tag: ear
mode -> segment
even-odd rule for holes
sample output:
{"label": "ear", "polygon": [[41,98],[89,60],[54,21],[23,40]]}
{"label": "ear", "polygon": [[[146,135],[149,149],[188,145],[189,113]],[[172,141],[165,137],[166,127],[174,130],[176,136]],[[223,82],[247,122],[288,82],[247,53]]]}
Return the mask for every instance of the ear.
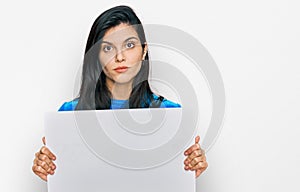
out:
{"label": "ear", "polygon": [[147,53],[148,49],[147,43],[145,42],[144,52],[143,53],[142,60],[144,60]]}

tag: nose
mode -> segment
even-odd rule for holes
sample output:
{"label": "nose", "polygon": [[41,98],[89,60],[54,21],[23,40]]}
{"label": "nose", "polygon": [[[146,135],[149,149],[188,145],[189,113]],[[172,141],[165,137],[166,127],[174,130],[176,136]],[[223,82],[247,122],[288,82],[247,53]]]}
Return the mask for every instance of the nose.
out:
{"label": "nose", "polygon": [[115,57],[115,61],[117,62],[121,62],[125,61],[125,57],[123,51],[121,50],[117,52]]}

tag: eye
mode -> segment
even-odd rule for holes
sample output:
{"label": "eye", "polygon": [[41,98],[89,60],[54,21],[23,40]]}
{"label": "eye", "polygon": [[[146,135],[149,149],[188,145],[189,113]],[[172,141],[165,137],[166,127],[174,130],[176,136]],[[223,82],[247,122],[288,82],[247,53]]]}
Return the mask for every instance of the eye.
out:
{"label": "eye", "polygon": [[112,51],[113,47],[109,45],[105,45],[103,48],[103,51],[106,52]]}
{"label": "eye", "polygon": [[127,42],[125,46],[127,48],[132,48],[136,45],[132,42]]}

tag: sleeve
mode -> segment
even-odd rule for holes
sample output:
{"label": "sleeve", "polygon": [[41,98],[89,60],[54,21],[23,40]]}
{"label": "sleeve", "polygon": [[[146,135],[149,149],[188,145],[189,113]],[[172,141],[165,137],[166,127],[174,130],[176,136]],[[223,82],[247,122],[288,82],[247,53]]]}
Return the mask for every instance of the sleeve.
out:
{"label": "sleeve", "polygon": [[156,100],[160,100],[161,101],[160,108],[181,108],[181,105],[178,103],[176,103],[167,99],[162,96],[159,96],[155,94],[153,94],[153,98]]}
{"label": "sleeve", "polygon": [[178,103],[173,102],[166,99],[164,99],[161,104],[160,108],[181,108],[181,105]]}
{"label": "sleeve", "polygon": [[59,109],[58,111],[74,111],[78,103],[78,100],[73,100],[75,101],[71,101],[63,103],[63,104]]}

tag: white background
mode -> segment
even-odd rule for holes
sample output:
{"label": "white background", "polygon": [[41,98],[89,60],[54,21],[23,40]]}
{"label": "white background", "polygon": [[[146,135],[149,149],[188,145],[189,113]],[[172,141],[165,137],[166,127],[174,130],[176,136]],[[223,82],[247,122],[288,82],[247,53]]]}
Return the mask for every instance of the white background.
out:
{"label": "white background", "polygon": [[[135,8],[143,23],[166,24],[183,30],[197,38],[208,50],[218,65],[225,84],[227,103],[225,122],[217,140],[207,155],[209,168],[197,181],[198,191],[220,191],[224,192],[259,191],[299,191],[300,157],[299,143],[300,129],[300,74],[300,61],[299,57],[300,45],[300,8],[298,0],[234,0],[224,1],[220,0],[208,1],[186,1],[178,3],[171,1],[153,0],[151,1],[118,1]],[[79,3],[74,1],[22,1],[1,2],[0,11],[1,30],[0,43],[1,58],[0,81],[1,94],[0,149],[1,153],[0,176],[0,191],[10,191],[14,192],[25,191],[30,192],[37,191],[41,192],[46,191],[46,184],[31,173],[33,155],[40,147],[43,134],[43,112],[57,110],[63,102],[72,99],[75,79],[82,60],[86,41],[90,28],[95,18],[106,9],[119,4],[108,1],[83,1]]]}

